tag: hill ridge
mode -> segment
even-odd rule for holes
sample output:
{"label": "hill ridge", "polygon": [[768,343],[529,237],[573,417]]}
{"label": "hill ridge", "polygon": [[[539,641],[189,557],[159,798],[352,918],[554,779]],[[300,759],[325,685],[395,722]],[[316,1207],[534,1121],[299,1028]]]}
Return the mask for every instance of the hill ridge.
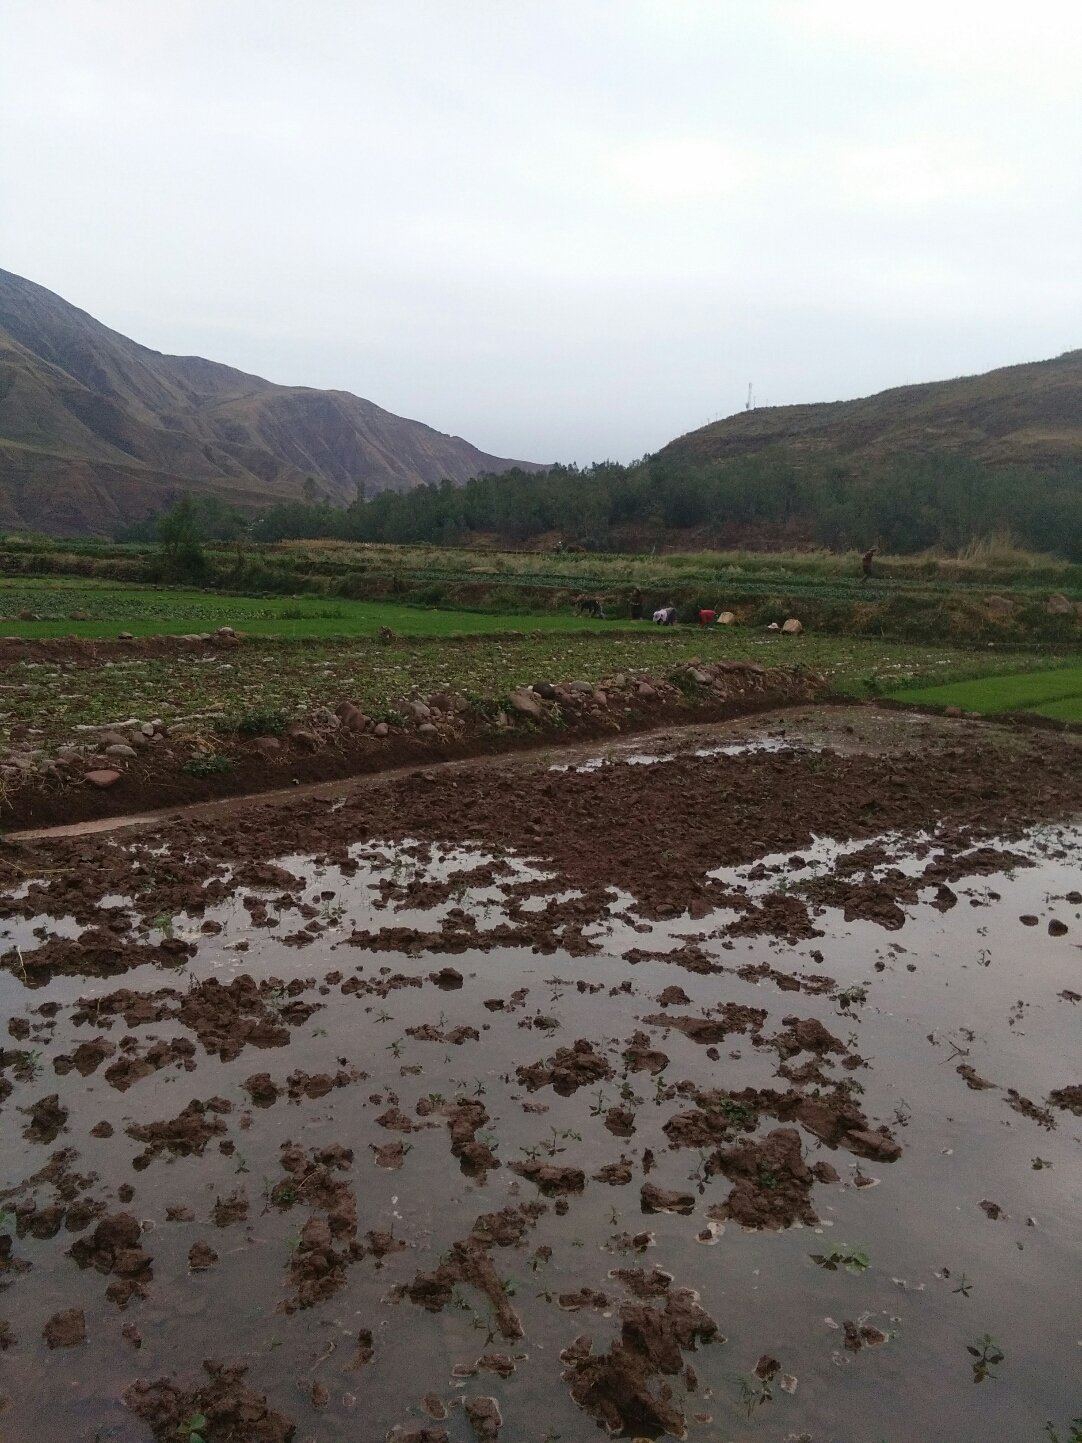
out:
{"label": "hill ridge", "polygon": [[874,462],[902,454],[956,453],[993,465],[1018,464],[1041,468],[1082,459],[1082,349],[1071,349],[1054,358],[1020,363],[946,380],[911,383],[843,401],[801,403],[741,411],[675,438],[656,454],[663,459],[703,462],[731,459],[775,446],[808,458]]}
{"label": "hill ridge", "polygon": [[309,475],[327,500],[346,505],[362,485],[369,495],[448,479],[459,484],[480,472],[542,468],[486,453],[462,438],[394,413],[346,390],[282,385],[202,356],[176,356],[141,345],[30,279],[0,269],[0,526],[71,534],[108,534],[118,525],[166,507],[182,492],[212,493],[250,512],[302,496]]}

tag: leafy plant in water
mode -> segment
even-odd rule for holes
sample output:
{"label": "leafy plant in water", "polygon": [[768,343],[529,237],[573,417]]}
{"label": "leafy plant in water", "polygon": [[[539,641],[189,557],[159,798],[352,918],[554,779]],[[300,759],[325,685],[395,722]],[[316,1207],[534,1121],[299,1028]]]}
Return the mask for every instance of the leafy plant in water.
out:
{"label": "leafy plant in water", "polygon": [[972,1364],[974,1383],[981,1383],[987,1378],[996,1378],[997,1374],[991,1370],[1005,1359],[1004,1353],[989,1335],[985,1334],[973,1345],[967,1345],[967,1351],[974,1360]]}
{"label": "leafy plant in water", "polygon": [[749,1420],[756,1409],[773,1400],[773,1394],[768,1382],[757,1379],[750,1381],[744,1377],[740,1377],[739,1382],[742,1404],[746,1411]]}
{"label": "leafy plant in water", "polygon": [[868,1254],[862,1250],[853,1248],[843,1244],[832,1249],[826,1254],[811,1254],[811,1259],[827,1271],[837,1271],[840,1267],[857,1276],[866,1271],[870,1265]]}
{"label": "leafy plant in water", "polygon": [[1082,1417],[1077,1417],[1068,1424],[1070,1432],[1062,1437],[1051,1421],[1046,1422],[1044,1431],[1051,1443],[1082,1443]]}

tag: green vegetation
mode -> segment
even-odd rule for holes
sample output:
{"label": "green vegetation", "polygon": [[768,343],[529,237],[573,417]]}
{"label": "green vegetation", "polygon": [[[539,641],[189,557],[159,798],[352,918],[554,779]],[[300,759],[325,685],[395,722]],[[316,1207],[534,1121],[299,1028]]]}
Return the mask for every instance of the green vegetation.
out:
{"label": "green vegetation", "polygon": [[[342,637],[365,634],[383,623],[404,634],[594,627],[578,597],[598,598],[607,617],[631,621],[633,597],[647,618],[657,607],[674,605],[680,621],[693,622],[701,608],[732,611],[741,625],[761,627],[796,615],[809,630],[923,641],[950,639],[969,644],[1046,644],[1082,649],[1082,568],[987,543],[958,555],[878,558],[871,579],[862,578],[858,554],[701,552],[655,556],[574,552],[503,552],[319,541],[259,545],[206,542],[191,550],[182,533],[174,546],[58,543],[34,537],[0,542],[0,631],[8,634],[108,636],[111,622],[135,634],[211,630],[224,623],[263,635]],[[394,615],[357,605],[367,602],[395,608]],[[1048,606],[1051,593],[1062,593],[1067,603]],[[187,574],[188,589],[172,589]]]}
{"label": "green vegetation", "polygon": [[963,710],[989,714],[1009,712],[1029,712],[1063,721],[1082,722],[1082,666],[1062,666],[1051,670],[993,676],[936,686],[908,687],[892,692],[894,699],[928,705],[957,707]]}

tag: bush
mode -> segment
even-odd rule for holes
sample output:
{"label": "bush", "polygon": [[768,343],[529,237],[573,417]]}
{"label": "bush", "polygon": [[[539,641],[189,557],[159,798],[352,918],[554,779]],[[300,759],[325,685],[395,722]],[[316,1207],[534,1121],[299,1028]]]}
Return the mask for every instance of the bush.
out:
{"label": "bush", "polygon": [[227,773],[233,770],[234,764],[232,758],[219,754],[212,754],[194,757],[183,765],[182,771],[196,777],[205,777]]}

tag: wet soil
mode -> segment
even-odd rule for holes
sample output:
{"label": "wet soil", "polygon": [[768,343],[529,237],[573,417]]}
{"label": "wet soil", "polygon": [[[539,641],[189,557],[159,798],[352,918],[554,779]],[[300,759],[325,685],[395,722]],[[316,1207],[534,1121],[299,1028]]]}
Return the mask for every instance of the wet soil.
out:
{"label": "wet soil", "polygon": [[647,1437],[830,1440],[1033,1437],[1078,1415],[1073,1270],[1082,1164],[1080,770],[1074,745],[892,715],[889,735],[860,710],[792,715],[597,756],[581,750],[415,771],[280,802],[212,809],[110,833],[10,842],[0,851],[0,1005],[8,1036],[0,1060],[0,1434],[42,1440],[279,1440]]}

